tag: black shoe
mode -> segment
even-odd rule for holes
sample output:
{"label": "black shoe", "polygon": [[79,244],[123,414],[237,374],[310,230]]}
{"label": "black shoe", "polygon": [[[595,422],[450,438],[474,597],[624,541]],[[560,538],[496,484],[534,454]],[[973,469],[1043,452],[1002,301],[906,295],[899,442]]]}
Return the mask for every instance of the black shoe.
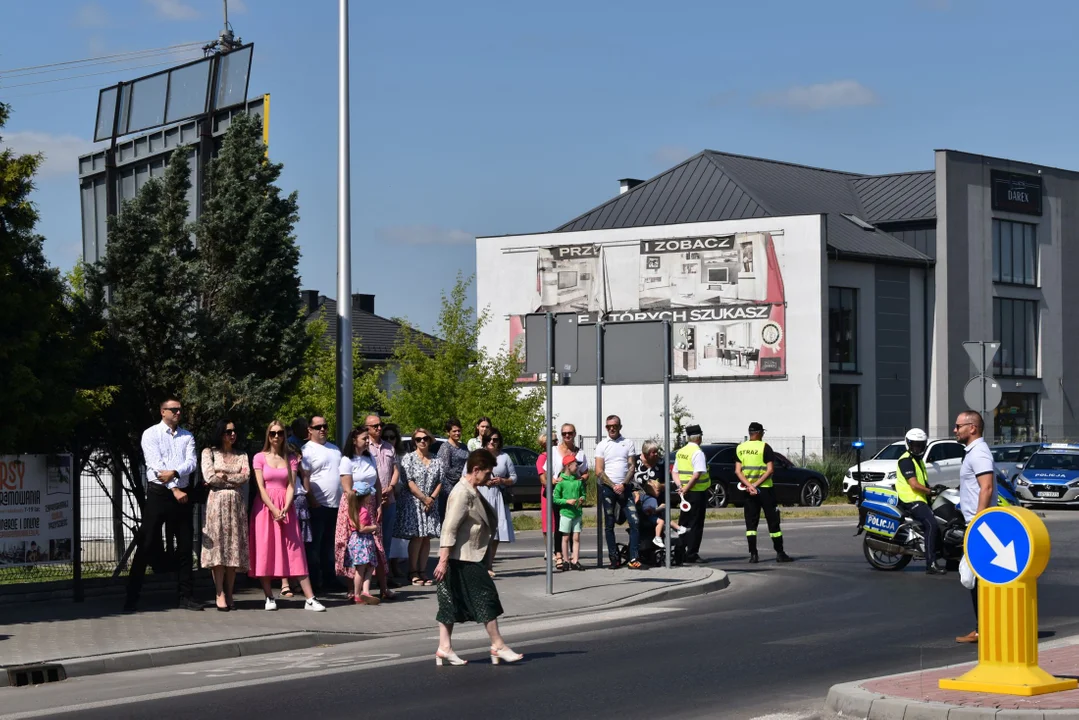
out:
{"label": "black shoe", "polygon": [[759,558],[757,552],[756,554],[755,552],[750,554],[748,561],[751,564],[755,564],[759,562]]}
{"label": "black shoe", "polygon": [[703,562],[698,553],[685,555],[684,562],[688,564],[702,563]]}
{"label": "black shoe", "polygon": [[781,553],[777,553],[776,562],[781,563],[788,563],[793,561],[793,558],[792,558],[784,552],[779,552]]}
{"label": "black shoe", "polygon": [[947,570],[940,568],[935,565],[931,565],[927,567],[926,572],[927,575],[947,575]]}
{"label": "black shoe", "polygon": [[202,611],[204,608],[203,604],[198,602],[192,598],[188,597],[184,597],[179,600],[177,607],[183,609],[194,611]]}
{"label": "black shoe", "polygon": [[137,600],[127,600],[124,604],[122,608],[122,612],[129,614],[134,613],[138,611],[138,605]]}

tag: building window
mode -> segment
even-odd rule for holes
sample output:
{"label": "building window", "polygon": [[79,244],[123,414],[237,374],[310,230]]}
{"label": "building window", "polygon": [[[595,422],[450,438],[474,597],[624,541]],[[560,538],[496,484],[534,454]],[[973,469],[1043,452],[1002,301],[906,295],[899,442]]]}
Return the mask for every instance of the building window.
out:
{"label": "building window", "polygon": [[1005,443],[1031,441],[1039,438],[1038,415],[1039,395],[1027,393],[1004,393],[1001,402],[994,412],[995,437],[998,442]]}
{"label": "building window", "polygon": [[1002,298],[994,298],[993,303],[995,336],[1002,344],[993,362],[994,374],[1004,376],[1021,376],[1032,377],[1037,375],[1037,301]]}
{"label": "building window", "polygon": [[1033,286],[1037,285],[1036,271],[1037,259],[1036,226],[1032,224],[993,219],[993,278],[995,282]]}
{"label": "building window", "polygon": [[830,434],[833,440],[838,440],[856,438],[860,436],[858,407],[859,393],[859,386],[855,385],[831,384],[830,389]]}
{"label": "building window", "polygon": [[836,372],[857,372],[857,290],[852,288],[830,287],[829,292],[829,348],[830,370]]}

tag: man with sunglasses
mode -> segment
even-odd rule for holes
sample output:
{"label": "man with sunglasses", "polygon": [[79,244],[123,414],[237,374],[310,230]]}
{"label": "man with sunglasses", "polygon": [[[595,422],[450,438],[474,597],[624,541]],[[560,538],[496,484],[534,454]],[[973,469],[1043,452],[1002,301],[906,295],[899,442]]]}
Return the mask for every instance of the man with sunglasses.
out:
{"label": "man with sunglasses", "polygon": [[308,476],[310,491],[308,495],[312,541],[306,545],[306,551],[309,575],[316,595],[332,592],[346,592],[346,588],[338,581],[335,571],[335,536],[338,512],[342,491],[339,471],[341,459],[341,450],[328,440],[328,426],[324,417],[316,415],[311,417],[308,424],[309,440],[302,449],[302,466],[304,474]]}
{"label": "man with sunglasses", "polygon": [[622,436],[620,418],[616,415],[609,415],[606,420],[605,427],[609,436],[597,445],[595,452],[595,465],[597,476],[602,483],[601,490],[605,524],[605,534],[611,568],[616,569],[622,566],[618,555],[615,527],[619,510],[623,513],[629,526],[630,543],[628,568],[637,570],[642,568],[639,558],[639,525],[636,504],[632,501],[633,475],[638,455],[635,442]]}
{"label": "man with sunglasses", "polygon": [[[989,447],[983,437],[984,425],[981,414],[966,410],[958,415],[953,429],[957,440],[967,448],[960,470],[960,507],[968,527],[978,513],[997,504],[997,497],[994,461]],[[967,635],[955,638],[958,643],[978,643],[978,633],[976,629]],[[978,603],[976,583],[971,589],[976,625],[978,618]],[[961,579],[966,575],[973,576],[968,566],[959,568]],[[961,563],[967,563],[965,556]]]}
{"label": "man with sunglasses", "polygon": [[[366,417],[365,426],[368,431],[368,451],[375,460],[379,481],[381,496],[379,500],[381,509],[381,529],[384,548],[388,550],[392,541],[392,534],[395,526],[397,514],[396,493],[400,478],[400,473],[396,460],[396,452],[393,444],[382,439],[384,424],[378,415],[371,414]],[[393,587],[400,586],[391,578],[387,578],[388,584]],[[376,572],[382,572],[381,567]]]}
{"label": "man with sunglasses", "polygon": [[192,507],[187,493],[192,486],[192,476],[197,467],[194,439],[190,432],[179,427],[182,406],[179,400],[169,397],[160,404],[161,422],[144,431],[141,442],[146,471],[146,495],[138,543],[127,584],[127,595],[124,612],[136,611],[150,551],[161,541],[162,526],[170,527],[175,534],[179,607],[200,612],[204,607],[193,599],[193,576],[192,563],[193,529]]}

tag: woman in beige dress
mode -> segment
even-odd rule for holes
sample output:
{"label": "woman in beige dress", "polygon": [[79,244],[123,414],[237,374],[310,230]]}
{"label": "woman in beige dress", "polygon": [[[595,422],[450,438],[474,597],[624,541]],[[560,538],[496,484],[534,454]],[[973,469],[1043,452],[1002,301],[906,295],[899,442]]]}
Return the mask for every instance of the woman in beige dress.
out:
{"label": "woman in beige dress", "polygon": [[205,448],[202,453],[201,464],[202,478],[209,487],[205,522],[202,535],[201,566],[210,568],[215,585],[217,610],[224,611],[234,609],[233,593],[236,573],[248,571],[248,528],[246,498],[246,485],[250,476],[250,464],[246,453],[235,451],[237,432],[234,422],[224,419],[218,421],[210,447]]}

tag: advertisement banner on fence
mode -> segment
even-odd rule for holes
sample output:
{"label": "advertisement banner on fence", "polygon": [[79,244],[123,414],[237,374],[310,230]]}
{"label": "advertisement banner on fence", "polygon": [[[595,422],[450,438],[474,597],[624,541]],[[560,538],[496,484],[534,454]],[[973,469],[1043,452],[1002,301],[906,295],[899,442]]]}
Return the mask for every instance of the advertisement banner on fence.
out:
{"label": "advertisement banner on fence", "polygon": [[24,455],[20,456],[0,456],[0,567],[36,565],[70,561],[73,541],[73,471],[71,455]]}

